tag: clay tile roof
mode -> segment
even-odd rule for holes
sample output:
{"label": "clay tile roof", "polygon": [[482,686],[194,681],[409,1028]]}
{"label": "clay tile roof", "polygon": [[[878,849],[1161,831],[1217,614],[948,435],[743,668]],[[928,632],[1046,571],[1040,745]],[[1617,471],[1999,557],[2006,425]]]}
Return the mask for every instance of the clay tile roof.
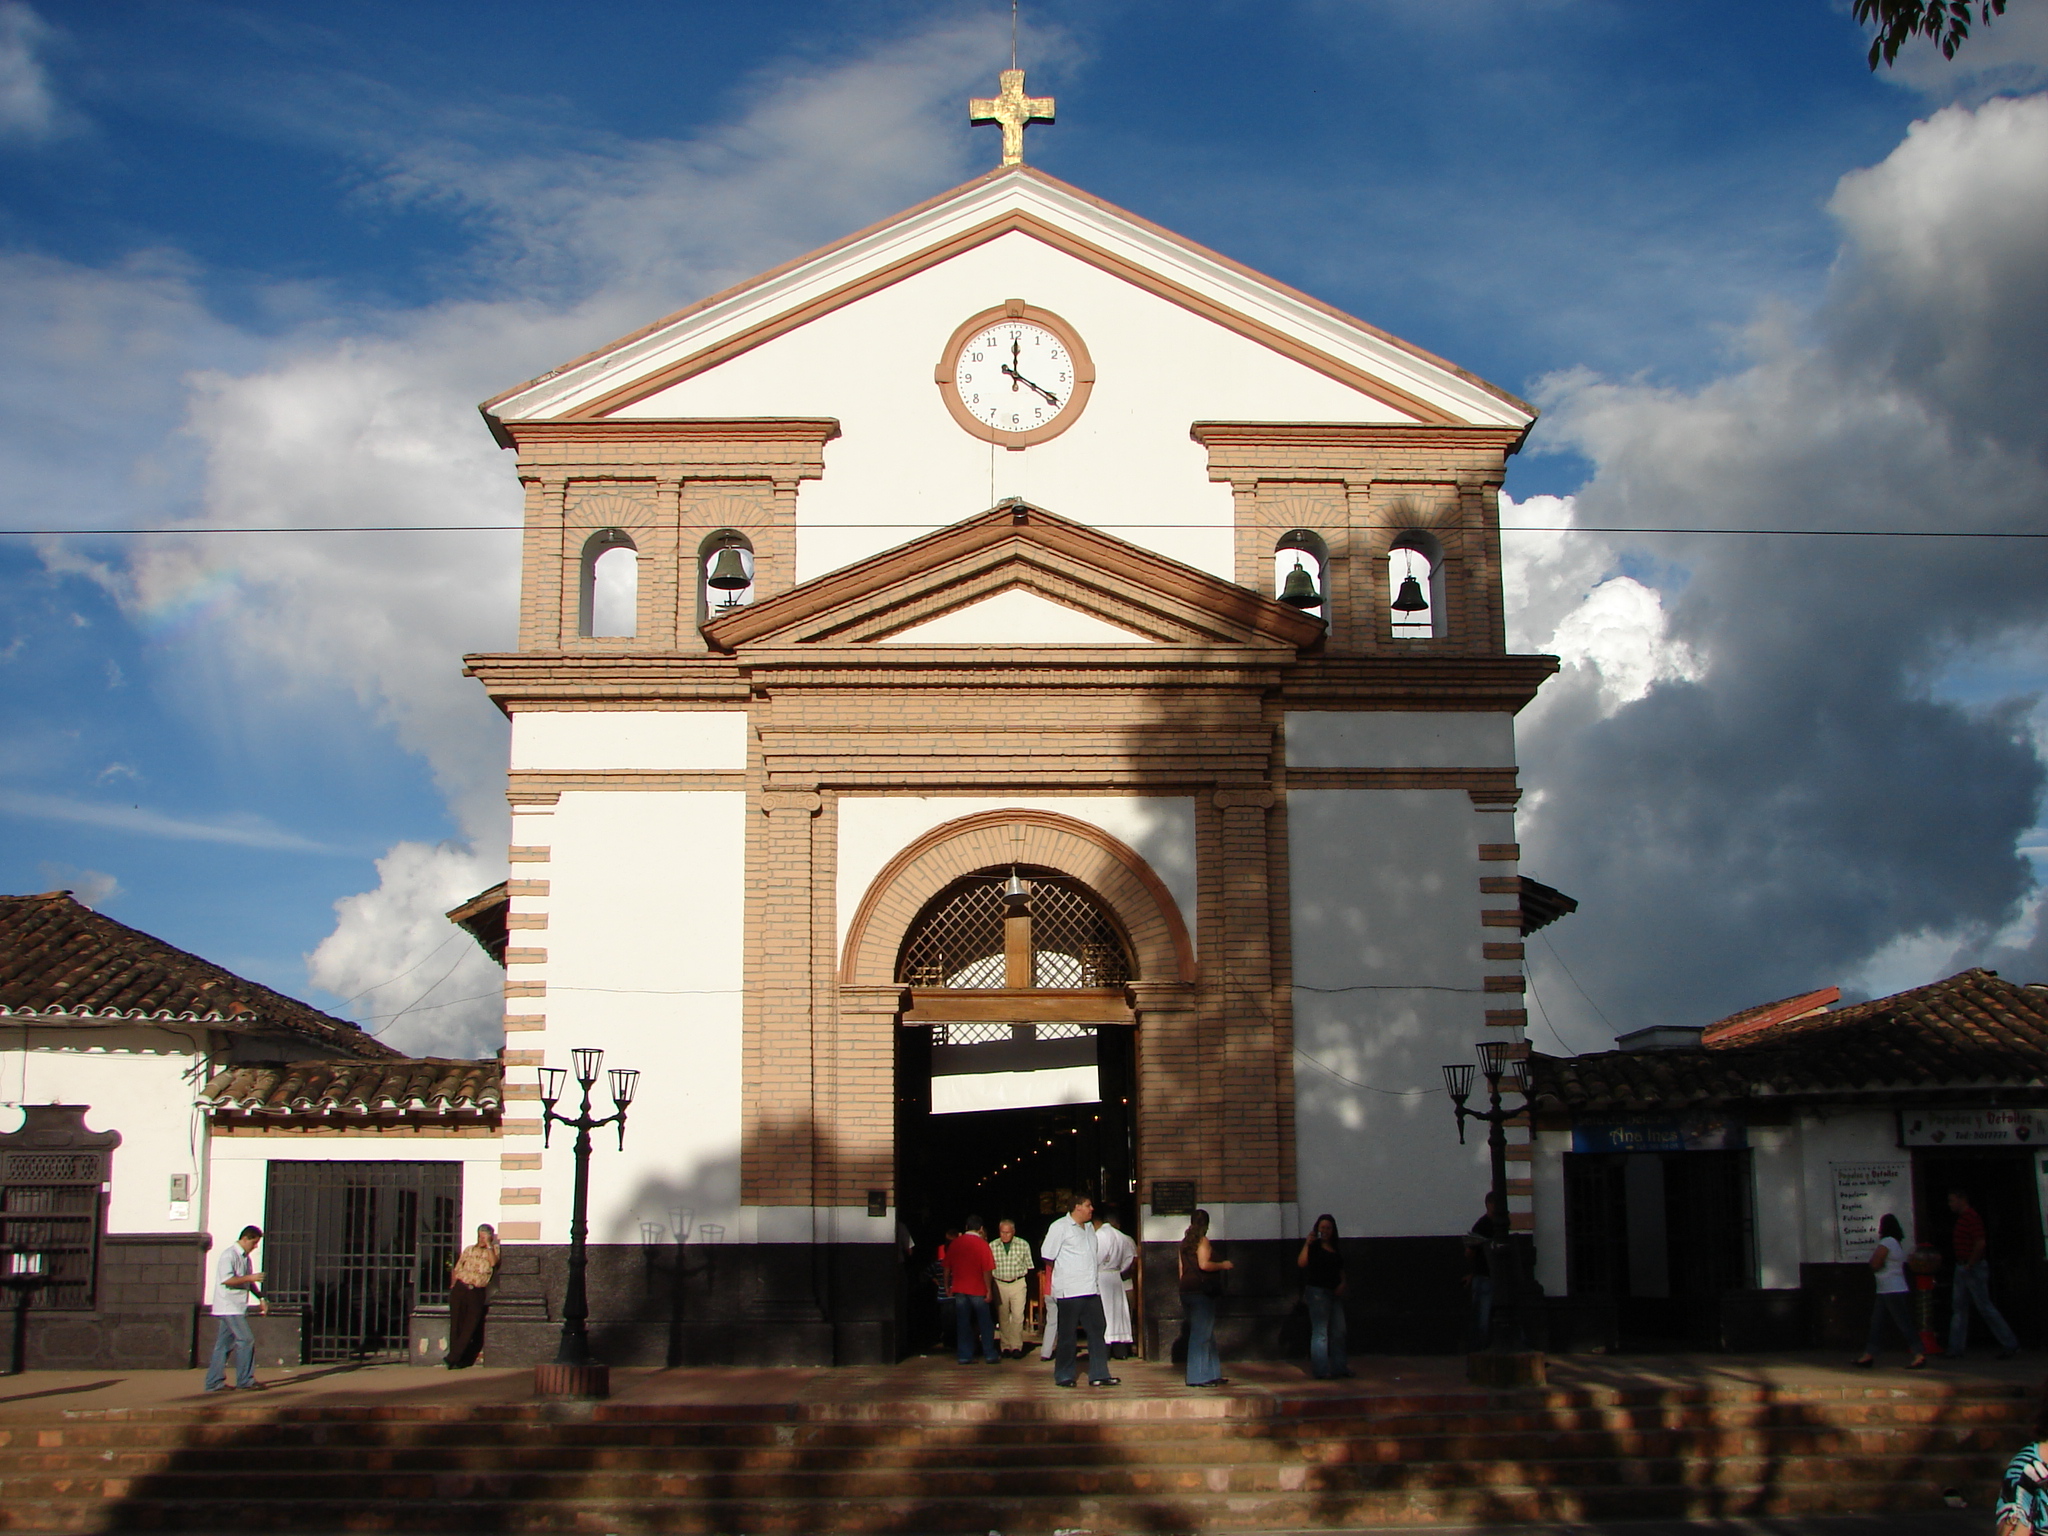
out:
{"label": "clay tile roof", "polygon": [[1738,1037],[1704,1047],[1671,1051],[1609,1052],[1570,1058],[1531,1055],[1538,1109],[1612,1113],[1706,1107],[1736,1099],[1784,1095],[1821,1096],[1886,1087],[1929,1088],[1989,1084],[2034,1086],[2048,1082],[2048,990],[2018,985],[1985,970],[1969,970],[1936,983],[1849,1007],[1762,1022],[1762,1015],[1800,1000],[1791,998],[1755,1011]]}
{"label": "clay tile roof", "polygon": [[202,1089],[197,1102],[206,1109],[270,1116],[369,1115],[399,1114],[470,1117],[496,1116],[503,1107],[503,1067],[499,1061],[422,1058],[380,1062],[322,1061],[242,1065],[221,1070]]}
{"label": "clay tile roof", "polygon": [[0,1017],[37,1020],[41,1025],[61,1027],[68,1023],[117,1021],[199,1023],[236,1033],[293,1034],[326,1051],[363,1058],[393,1058],[400,1054],[349,1023],[83,907],[65,890],[36,895],[0,897]]}

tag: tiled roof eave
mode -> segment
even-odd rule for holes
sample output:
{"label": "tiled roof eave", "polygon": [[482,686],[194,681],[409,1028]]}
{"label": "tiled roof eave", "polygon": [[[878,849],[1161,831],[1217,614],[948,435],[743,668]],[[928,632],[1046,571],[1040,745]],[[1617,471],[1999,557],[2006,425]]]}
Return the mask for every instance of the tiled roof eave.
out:
{"label": "tiled roof eave", "polygon": [[216,1027],[246,1028],[261,1023],[255,1016],[246,1014],[224,1015],[216,1011],[204,1013],[185,1011],[52,1006],[41,1008],[30,1005],[16,1007],[0,1004],[0,1018],[26,1020],[70,1021],[74,1020],[98,1023],[155,1023],[198,1024]]}

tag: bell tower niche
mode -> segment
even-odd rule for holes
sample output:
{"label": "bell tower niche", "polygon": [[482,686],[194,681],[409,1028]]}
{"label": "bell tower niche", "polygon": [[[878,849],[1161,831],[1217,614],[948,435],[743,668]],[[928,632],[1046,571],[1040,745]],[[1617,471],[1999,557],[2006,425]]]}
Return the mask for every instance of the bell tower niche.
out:
{"label": "bell tower niche", "polygon": [[795,584],[795,525],[798,484],[824,474],[824,445],[839,434],[837,420],[812,418],[686,420],[507,421],[499,424],[501,441],[517,449],[525,497],[520,650],[571,653],[704,652],[701,626],[717,611],[778,594]]}
{"label": "bell tower niche", "polygon": [[1232,485],[1236,581],[1323,619],[1328,627],[1327,654],[1498,655],[1506,653],[1497,501],[1507,456],[1521,446],[1522,428],[1423,424],[1198,422],[1191,433],[1209,452],[1209,479]]}

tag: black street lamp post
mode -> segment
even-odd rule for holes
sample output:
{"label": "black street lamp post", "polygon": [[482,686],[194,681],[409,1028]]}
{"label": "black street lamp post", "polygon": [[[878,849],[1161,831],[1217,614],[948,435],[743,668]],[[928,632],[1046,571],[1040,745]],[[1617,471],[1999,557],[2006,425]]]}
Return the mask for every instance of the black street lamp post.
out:
{"label": "black street lamp post", "polygon": [[616,1123],[622,1151],[627,1111],[637,1089],[638,1071],[614,1068],[606,1075],[615,1107],[611,1116],[593,1117],[591,1095],[602,1067],[603,1050],[581,1047],[571,1052],[575,1079],[581,1090],[581,1108],[573,1118],[556,1111],[569,1073],[561,1068],[540,1068],[544,1148],[550,1124],[559,1123],[576,1131],[570,1246],[561,1338],[554,1363],[536,1367],[536,1391],[542,1395],[594,1397],[608,1396],[608,1367],[592,1361],[587,1333],[587,1289],[588,1180],[593,1130]]}
{"label": "black street lamp post", "polygon": [[[1467,1107],[1476,1068],[1471,1064],[1443,1065],[1446,1088],[1454,1104],[1460,1143],[1464,1142],[1465,1120],[1472,1119],[1487,1123],[1494,1218],[1488,1250],[1488,1270],[1494,1288],[1486,1355],[1473,1357],[1470,1368],[1475,1378],[1499,1385],[1544,1380],[1541,1356],[1527,1353],[1521,1306],[1525,1289],[1519,1252],[1513,1244],[1508,1208],[1505,1126],[1508,1120],[1527,1112],[1530,1093],[1527,1056],[1505,1042],[1489,1041],[1476,1045],[1477,1072],[1485,1081],[1490,1106],[1483,1111]],[[1522,1097],[1522,1106],[1511,1109],[1502,1106],[1502,1090]]]}
{"label": "black street lamp post", "polygon": [[0,1283],[15,1294],[9,1375],[22,1375],[26,1368],[27,1321],[32,1296],[49,1282],[46,1255],[39,1249],[17,1247],[6,1252],[6,1271],[0,1275]]}

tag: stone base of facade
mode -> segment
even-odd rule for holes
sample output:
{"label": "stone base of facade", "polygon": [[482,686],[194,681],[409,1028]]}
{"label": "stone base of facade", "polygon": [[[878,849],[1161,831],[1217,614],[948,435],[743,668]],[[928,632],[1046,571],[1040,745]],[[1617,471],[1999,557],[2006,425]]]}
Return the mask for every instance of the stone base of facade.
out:
{"label": "stone base of facade", "polygon": [[[31,1311],[27,1321],[25,1363],[30,1370],[172,1369],[193,1365],[207,1240],[203,1234],[110,1234],[102,1238],[95,1307],[92,1311]],[[12,1330],[12,1314],[8,1307],[5,1326]]]}
{"label": "stone base of facade", "polygon": [[[902,1264],[892,1244],[594,1246],[587,1250],[588,1333],[593,1354],[608,1365],[621,1366],[877,1364],[900,1358]],[[560,1310],[567,1280],[567,1245],[522,1245],[507,1248],[486,1331],[485,1364],[524,1367],[551,1361],[560,1341]]]}

